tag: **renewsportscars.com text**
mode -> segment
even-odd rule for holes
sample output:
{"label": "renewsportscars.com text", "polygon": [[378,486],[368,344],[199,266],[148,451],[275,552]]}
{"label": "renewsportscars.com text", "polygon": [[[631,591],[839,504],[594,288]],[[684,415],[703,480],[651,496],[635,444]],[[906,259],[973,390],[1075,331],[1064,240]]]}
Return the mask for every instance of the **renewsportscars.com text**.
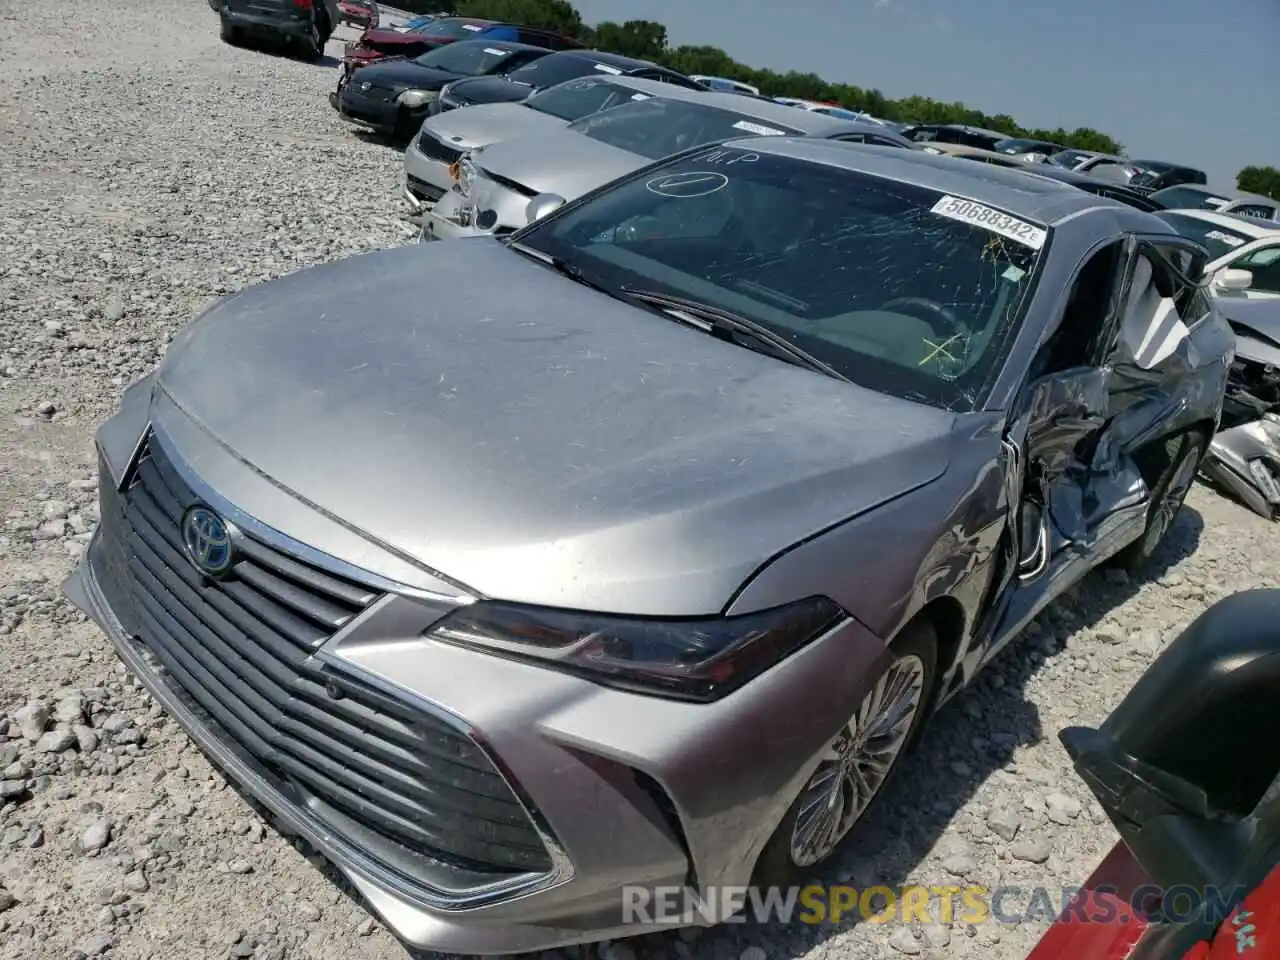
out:
{"label": "renewsportscars.com text", "polygon": [[1065,915],[1083,922],[1110,923],[1130,912],[1178,923],[1206,917],[1220,924],[1244,898],[1246,889],[1141,886],[1126,900],[1116,888],[1097,887],[1095,893],[1112,895],[1102,902],[1083,900],[1080,887],[1048,887],[956,885],[857,888],[845,885],[824,886],[816,884],[802,887],[715,887],[700,893],[685,887],[626,887],[623,891],[623,923],[648,924],[683,924],[737,922],[821,924],[845,921],[961,924],[1051,922]]}

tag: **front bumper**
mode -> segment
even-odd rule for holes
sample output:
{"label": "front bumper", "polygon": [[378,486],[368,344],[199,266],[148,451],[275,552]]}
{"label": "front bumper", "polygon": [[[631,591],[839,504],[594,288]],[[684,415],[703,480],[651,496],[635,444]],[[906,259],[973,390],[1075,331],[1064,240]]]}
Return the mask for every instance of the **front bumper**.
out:
{"label": "front bumper", "polygon": [[355,71],[340,88],[331,95],[330,104],[335,107],[341,118],[354,126],[390,137],[403,139],[413,135],[425,119],[425,106],[420,109],[411,109],[401,105],[393,99],[386,99],[384,95],[374,87],[368,92],[362,91],[359,71]]}
{"label": "front bumper", "polygon": [[302,39],[308,37],[311,27],[310,15],[293,18],[278,15],[270,16],[230,10],[223,8],[220,14],[228,24],[236,29],[248,34],[262,36],[279,36]]}
{"label": "front bumper", "polygon": [[450,165],[457,157],[446,154],[442,146],[434,149],[445,156],[429,156],[422,150],[421,139],[424,134],[420,133],[406,146],[404,163],[405,183],[405,198],[416,211],[420,211],[438,202],[453,187],[453,178],[450,172]]}
{"label": "front bumper", "polygon": [[1268,417],[1232,427],[1215,435],[1200,470],[1256,513],[1268,519],[1273,519],[1280,515],[1280,492],[1276,488],[1280,473],[1280,420]]}
{"label": "front bumper", "polygon": [[[155,447],[191,485],[188,500],[205,503],[256,537],[305,525],[314,548],[282,540],[295,557],[351,568],[321,551],[351,534],[299,502],[282,502],[279,490],[211,440],[172,407],[139,411],[136,392],[132,404],[99,431],[104,522],[65,589],[71,600],[101,626],[130,670],[227,775],[273,814],[280,829],[303,838],[347,876],[397,937],[418,948],[476,954],[513,953],[643,933],[653,928],[624,923],[624,886],[746,885],[760,850],[809,774],[822,747],[852,712],[884,655],[884,643],[851,621],[729,697],[710,705],[679,703],[607,689],[574,676],[432,642],[422,635],[451,605],[419,589],[389,590],[331,636],[312,645],[299,671],[329,670],[340,681],[373,689],[398,711],[421,715],[423,728],[446,722],[493,765],[518,799],[546,848],[546,866],[500,877],[472,875],[423,849],[404,868],[386,858],[358,815],[333,816],[324,791],[289,772],[297,741],[328,729],[326,716],[300,710],[301,687],[262,718],[248,715],[263,698],[230,675],[245,665],[234,657],[209,658],[210,649],[232,641],[209,635],[220,621],[210,616],[188,629],[183,619],[198,602],[235,614],[223,586],[206,582],[195,596],[191,570],[176,570],[173,617],[155,609],[154,553],[136,518],[147,501],[134,499],[146,475],[132,468],[149,448],[135,439],[151,419]],[[369,569],[385,570],[368,543],[360,553]],[[269,730],[261,743],[248,727],[260,720]],[[215,685],[231,707],[208,700]],[[244,722],[238,727],[219,718],[233,711]],[[232,504],[260,503],[252,516]],[[690,925],[716,919],[710,915],[685,918]],[[186,464],[201,463],[201,479]]]}

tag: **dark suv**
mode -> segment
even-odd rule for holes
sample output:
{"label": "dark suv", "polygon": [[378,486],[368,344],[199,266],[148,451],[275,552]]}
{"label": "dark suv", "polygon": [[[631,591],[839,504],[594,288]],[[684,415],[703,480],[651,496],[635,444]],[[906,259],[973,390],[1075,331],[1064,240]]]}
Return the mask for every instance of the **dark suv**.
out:
{"label": "dark suv", "polygon": [[925,124],[911,126],[901,131],[903,136],[917,142],[936,142],[957,144],[995,152],[997,144],[1005,142],[1009,139],[1006,133],[960,124]]}
{"label": "dark suv", "polygon": [[1161,161],[1135,160],[1127,164],[1136,170],[1128,183],[1129,187],[1147,194],[1169,187],[1184,184],[1207,184],[1207,176],[1203,171],[1185,166]]}
{"label": "dark suv", "polygon": [[521,101],[544,89],[575,79],[592,76],[624,76],[655,80],[690,89],[701,89],[701,85],[686,76],[650,62],[594,50],[571,50],[555,53],[536,60],[505,76],[476,77],[453,83],[431,109],[433,115],[447,109],[485,103]]}

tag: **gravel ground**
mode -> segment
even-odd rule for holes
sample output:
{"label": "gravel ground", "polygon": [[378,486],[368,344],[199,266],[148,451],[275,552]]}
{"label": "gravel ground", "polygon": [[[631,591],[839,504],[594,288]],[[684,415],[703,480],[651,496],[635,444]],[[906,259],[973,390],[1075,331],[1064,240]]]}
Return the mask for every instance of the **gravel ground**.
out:
{"label": "gravel ground", "polygon": [[[0,954],[11,957],[403,959],[405,952],[331,876],[267,827],[124,672],[103,637],[59,596],[59,587],[96,523],[91,429],[115,405],[122,386],[152,366],[180,324],[219,294],[326,259],[409,241],[398,198],[399,155],[347,131],[324,102],[334,68],[223,45],[204,0],[114,0],[109,4],[0,0],[0,534]],[[1082,880],[1116,837],[1073,773],[1055,735],[1065,725],[1100,721],[1176,631],[1213,600],[1240,589],[1280,582],[1280,532],[1237,506],[1197,487],[1153,576],[1139,583],[1095,574],[1043,618],[943,715],[870,826],[865,844],[833,875],[856,883],[1071,885]],[[1016,925],[739,926],[548,953],[554,958],[862,958],[905,955],[1015,960],[1024,956],[1049,919],[1044,916]]]}

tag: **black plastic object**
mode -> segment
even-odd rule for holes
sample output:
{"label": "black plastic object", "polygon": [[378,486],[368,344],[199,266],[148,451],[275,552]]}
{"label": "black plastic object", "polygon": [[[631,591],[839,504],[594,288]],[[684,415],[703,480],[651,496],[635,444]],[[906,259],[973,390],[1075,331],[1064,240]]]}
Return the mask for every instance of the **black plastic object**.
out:
{"label": "black plastic object", "polygon": [[[1245,591],[1215,603],[1168,646],[1099,729],[1067,728],[1060,736],[1079,773],[1093,791],[1136,860],[1159,887],[1214,891],[1223,899],[1257,886],[1280,859],[1280,682],[1280,589]],[[1210,935],[1220,916],[1208,915],[1190,923],[1164,922],[1157,916],[1134,957],[1180,956],[1186,944]]]}

